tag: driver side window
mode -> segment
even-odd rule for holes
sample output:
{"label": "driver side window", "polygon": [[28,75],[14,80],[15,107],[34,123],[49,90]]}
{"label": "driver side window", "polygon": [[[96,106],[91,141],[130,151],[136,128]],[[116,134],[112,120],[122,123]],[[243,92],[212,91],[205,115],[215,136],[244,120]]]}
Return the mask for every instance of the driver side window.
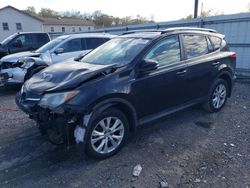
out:
{"label": "driver side window", "polygon": [[173,36],[162,40],[155,45],[148,53],[144,59],[147,60],[153,60],[158,62],[159,66],[161,66],[178,62],[181,60],[180,53],[180,45],[178,36]]}
{"label": "driver side window", "polygon": [[12,47],[17,48],[28,47],[32,46],[32,37],[28,35],[21,35],[19,36],[15,39],[14,39],[12,43]]}

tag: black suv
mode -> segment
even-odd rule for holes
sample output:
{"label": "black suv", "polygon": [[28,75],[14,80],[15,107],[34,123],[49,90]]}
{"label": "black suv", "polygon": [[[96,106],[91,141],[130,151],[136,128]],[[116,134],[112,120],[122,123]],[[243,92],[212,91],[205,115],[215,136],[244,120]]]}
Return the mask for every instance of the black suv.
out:
{"label": "black suv", "polygon": [[37,122],[42,133],[48,133],[50,140],[58,145],[75,137],[75,141],[84,143],[87,154],[97,158],[107,158],[120,150],[129,134],[136,130],[137,126],[162,117],[166,115],[196,104],[202,104],[209,112],[218,112],[225,104],[229,96],[230,98],[235,75],[236,53],[230,52],[223,35],[218,33],[214,30],[194,28],[171,28],[173,29],[151,31],[131,32],[112,39],[86,55],[81,61],[72,63],[64,62],[50,66],[34,76],[24,84],[16,99],[18,106]]}
{"label": "black suv", "polygon": [[30,51],[35,50],[39,48],[51,40],[48,34],[47,33],[37,32],[22,32],[20,33],[16,33],[10,36],[4,40],[0,43],[0,58],[4,57],[6,55],[21,52],[26,51]]}

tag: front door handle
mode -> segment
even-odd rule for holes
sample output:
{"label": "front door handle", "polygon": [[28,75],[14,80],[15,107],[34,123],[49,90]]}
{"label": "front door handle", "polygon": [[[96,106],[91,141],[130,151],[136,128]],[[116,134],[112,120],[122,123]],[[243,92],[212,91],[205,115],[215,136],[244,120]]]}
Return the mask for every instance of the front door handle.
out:
{"label": "front door handle", "polygon": [[188,71],[185,69],[183,70],[181,70],[176,73],[178,75],[182,75],[186,73]]}

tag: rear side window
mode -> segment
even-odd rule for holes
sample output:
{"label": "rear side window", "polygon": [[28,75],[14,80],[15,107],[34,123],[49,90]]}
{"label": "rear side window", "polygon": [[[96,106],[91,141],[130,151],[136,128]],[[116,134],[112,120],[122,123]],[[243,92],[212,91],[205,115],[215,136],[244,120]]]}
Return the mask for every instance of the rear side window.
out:
{"label": "rear side window", "polygon": [[147,60],[153,60],[158,62],[160,66],[179,62],[181,60],[180,53],[180,47],[179,40],[178,36],[173,36],[175,37],[170,37],[162,40],[155,45],[148,53],[144,59]]}
{"label": "rear side window", "polygon": [[222,41],[219,37],[210,36],[210,39],[213,44],[214,48],[214,50],[216,50],[220,49]]}
{"label": "rear side window", "polygon": [[188,59],[204,55],[209,53],[208,47],[207,40],[205,36],[193,35],[183,35],[183,39],[185,48],[186,50],[186,54]]}
{"label": "rear side window", "polygon": [[104,38],[85,38],[86,45],[86,49],[95,49],[96,48],[105,42],[103,39]]}
{"label": "rear side window", "polygon": [[78,39],[73,39],[64,43],[62,46],[62,47],[64,50],[64,52],[68,52],[81,51],[82,49],[81,39],[80,38]]}
{"label": "rear side window", "polygon": [[37,48],[42,46],[48,42],[49,42],[49,39],[47,34],[35,34],[34,37],[35,37],[36,45]]}

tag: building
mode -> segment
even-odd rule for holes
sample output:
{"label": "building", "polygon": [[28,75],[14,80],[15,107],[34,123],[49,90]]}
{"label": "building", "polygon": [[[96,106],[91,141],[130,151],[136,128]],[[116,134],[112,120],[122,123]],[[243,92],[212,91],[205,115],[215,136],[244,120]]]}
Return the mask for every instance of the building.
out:
{"label": "building", "polygon": [[81,19],[59,18],[48,18],[36,17],[28,14],[11,6],[7,6],[0,9],[0,41],[1,41],[7,37],[17,32],[31,32],[36,31],[52,33],[70,33],[86,31],[93,30],[94,26],[92,22]]}
{"label": "building", "polygon": [[53,33],[65,32],[67,33],[76,32],[80,32],[84,31],[93,30],[94,28],[94,27],[93,23],[82,19],[78,19],[64,18],[58,17],[60,18],[39,18],[43,20],[43,30],[44,32]]}

